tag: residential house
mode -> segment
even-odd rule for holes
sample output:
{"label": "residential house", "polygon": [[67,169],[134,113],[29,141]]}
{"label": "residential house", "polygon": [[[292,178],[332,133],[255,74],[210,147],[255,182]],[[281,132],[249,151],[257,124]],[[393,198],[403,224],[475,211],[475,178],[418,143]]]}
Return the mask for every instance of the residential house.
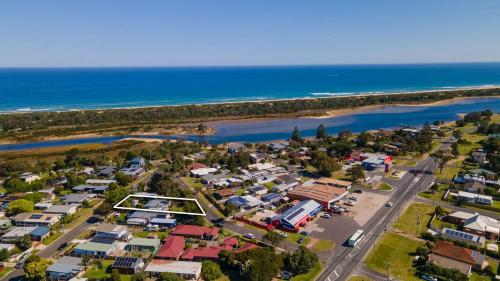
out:
{"label": "residential house", "polygon": [[486,163],[487,161],[487,153],[480,149],[479,150],[473,151],[471,154],[471,159],[475,162],[476,162],[482,165]]}
{"label": "residential house", "polygon": [[126,226],[106,223],[102,223],[96,228],[95,233],[95,237],[100,238],[119,240],[127,241],[131,238],[131,234],[128,230]]}
{"label": "residential house", "polygon": [[83,185],[78,185],[72,188],[72,191],[75,192],[84,192],[99,193],[101,194],[105,192],[108,188],[108,186],[106,185],[91,185],[85,184]]}
{"label": "residential house", "polygon": [[257,245],[248,242],[246,243],[234,252],[237,254],[247,251],[257,248]]}
{"label": "residential house", "polygon": [[222,189],[224,190],[219,190],[213,193],[214,198],[216,198],[218,200],[223,200],[228,198],[234,195],[235,193],[233,189]]}
{"label": "residential house", "polygon": [[482,236],[472,234],[458,230],[447,228],[446,227],[441,230],[440,236],[444,239],[461,242],[474,246],[478,247],[482,247],[484,246],[485,238]]}
{"label": "residential house", "polygon": [[196,281],[201,279],[201,273],[202,263],[198,262],[175,261],[169,260],[163,260],[153,259],[147,266],[144,271],[146,275],[152,278],[158,278],[161,273],[173,273],[177,275],[181,278],[185,280],[192,281]]}
{"label": "residential house", "polygon": [[53,214],[57,214],[63,216],[69,216],[75,214],[77,210],[78,206],[74,205],[53,205],[43,211],[43,213]]}
{"label": "residential house", "polygon": [[193,238],[207,240],[212,240],[216,238],[217,237],[219,233],[219,229],[214,227],[210,227],[193,225],[179,225],[172,229],[171,234],[173,235]]}
{"label": "residential house", "polygon": [[231,143],[227,144],[228,153],[232,154],[235,154],[242,151],[246,151],[247,149],[245,145],[241,143]]}
{"label": "residential house", "polygon": [[28,213],[20,213],[14,217],[14,222],[16,226],[43,226],[48,228],[58,222],[59,222],[60,218],[58,215],[50,214]]}
{"label": "residential house", "polygon": [[130,251],[155,253],[159,248],[162,242],[158,239],[140,238],[132,238],[127,244],[125,247],[125,250]]}
{"label": "residential house", "polygon": [[50,235],[50,229],[46,227],[37,226],[30,234],[30,237],[32,241],[41,241],[46,238]]}
{"label": "residential house", "polygon": [[200,177],[215,173],[216,171],[217,173],[217,169],[215,168],[209,167],[205,167],[207,168],[201,168],[190,170],[190,172],[191,176],[196,177]]}
{"label": "residential house", "polygon": [[116,257],[111,268],[113,269],[117,269],[120,273],[121,274],[126,274],[131,275],[133,274],[142,272],[143,268],[144,268],[145,264],[142,258],[134,257]]}
{"label": "residential house", "polygon": [[268,191],[267,187],[260,185],[256,185],[258,186],[254,186],[250,187],[247,189],[251,194],[256,195],[263,195],[267,193],[268,193]]}
{"label": "residential house", "polygon": [[184,250],[185,245],[185,241],[183,237],[181,236],[176,236],[172,235],[165,238],[163,246],[160,249],[156,254],[155,258],[160,259],[174,260],[178,260],[182,254]]}
{"label": "residential house", "polygon": [[475,267],[481,269],[483,268],[483,263],[485,259],[483,255],[478,252],[474,250],[458,246],[446,241],[442,240],[438,240],[435,244],[429,255],[429,261],[430,261],[441,267],[449,269],[456,269],[465,275],[470,276],[472,268]]}
{"label": "residential house", "polygon": [[462,191],[459,191],[457,195],[457,199],[459,200],[463,200],[470,203],[475,203],[487,205],[492,205],[493,203],[493,197],[491,196],[474,193]]}
{"label": "residential house", "polygon": [[182,255],[180,259],[184,261],[195,261],[214,260],[214,261],[219,259],[219,253],[223,250],[221,247],[215,246],[211,246],[207,247],[202,247],[187,249]]}
{"label": "residential house", "polygon": [[98,166],[97,168],[97,172],[99,176],[104,177],[108,177],[108,178],[113,176],[116,172],[117,171],[117,167],[115,166]]}
{"label": "residential house", "polygon": [[264,203],[264,202],[250,195],[247,195],[243,196],[233,196],[229,198],[225,203],[233,206],[238,209],[246,209],[246,210],[254,208]]}
{"label": "residential house", "polygon": [[464,184],[464,188],[465,188],[467,192],[474,193],[478,193],[486,188],[486,187],[483,183],[476,181],[472,181],[474,182],[467,182]]}
{"label": "residential house", "polygon": [[74,255],[79,256],[84,256],[103,257],[107,257],[111,255],[116,249],[116,243],[109,244],[105,243],[89,242],[85,242],[80,244],[79,244],[74,248],[73,253]]}
{"label": "residential house", "polygon": [[70,205],[80,205],[84,202],[96,197],[96,194],[88,193],[90,194],[69,194],[61,197],[63,204]]}
{"label": "residential house", "polygon": [[107,185],[109,185],[113,183],[116,183],[116,180],[110,179],[87,179],[85,183],[88,185],[109,186]]}
{"label": "residential house", "polygon": [[36,226],[33,226],[29,227],[14,227],[10,229],[7,233],[3,234],[0,238],[1,241],[5,243],[14,243],[22,239],[24,236],[29,235],[37,228]]}
{"label": "residential house", "polygon": [[46,280],[51,281],[71,280],[73,278],[79,276],[83,272],[84,268],[81,258],[68,256],[64,256],[58,260],[54,263],[49,266],[46,271]]}
{"label": "residential house", "polygon": [[24,181],[28,183],[38,180],[42,178],[38,175],[34,174],[30,172],[25,172],[27,173],[24,173],[19,176],[20,180]]}

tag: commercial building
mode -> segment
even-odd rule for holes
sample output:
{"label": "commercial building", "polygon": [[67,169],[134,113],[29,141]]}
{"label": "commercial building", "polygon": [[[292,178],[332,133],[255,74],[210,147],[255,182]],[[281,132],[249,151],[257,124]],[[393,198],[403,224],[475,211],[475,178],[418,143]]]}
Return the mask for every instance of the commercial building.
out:
{"label": "commercial building", "polygon": [[280,226],[286,229],[294,230],[298,230],[300,226],[304,226],[307,222],[313,218],[322,210],[322,206],[318,203],[313,200],[307,200],[301,202],[278,216],[277,218],[273,220],[272,224],[276,226]]}
{"label": "commercial building", "polygon": [[390,168],[391,163],[393,159],[392,156],[390,156],[383,154],[369,154],[367,158],[362,161],[362,166],[367,170],[382,170],[386,172],[388,172]]}
{"label": "commercial building", "polygon": [[305,184],[301,186],[297,187],[293,190],[287,193],[287,197],[288,197],[292,200],[313,200],[317,202],[322,205],[326,209],[330,209],[331,204],[335,203],[345,197],[348,193],[348,189],[344,187],[338,187],[328,183],[324,181],[322,182],[316,181],[311,185]]}

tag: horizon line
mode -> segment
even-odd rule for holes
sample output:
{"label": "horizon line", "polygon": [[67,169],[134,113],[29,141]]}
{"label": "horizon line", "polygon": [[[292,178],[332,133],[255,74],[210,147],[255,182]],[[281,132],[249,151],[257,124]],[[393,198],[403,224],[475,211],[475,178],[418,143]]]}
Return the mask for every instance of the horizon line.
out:
{"label": "horizon line", "polygon": [[123,68],[121,69],[130,68],[251,68],[260,67],[264,68],[269,67],[315,67],[338,66],[393,66],[402,65],[400,66],[409,65],[438,65],[461,64],[498,64],[500,61],[465,61],[463,62],[411,62],[389,63],[361,63],[317,64],[260,64],[224,65],[170,65],[172,66],[164,65],[149,65],[151,66],[143,65],[144,66],[136,65],[125,65],[121,66],[119,65],[97,66],[0,66],[0,69],[94,69],[101,68],[114,69]]}

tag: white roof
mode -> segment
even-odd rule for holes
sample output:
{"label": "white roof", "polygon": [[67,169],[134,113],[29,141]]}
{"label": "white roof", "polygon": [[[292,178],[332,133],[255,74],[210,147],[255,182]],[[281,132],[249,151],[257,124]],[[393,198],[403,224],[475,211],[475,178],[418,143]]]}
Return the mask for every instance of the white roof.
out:
{"label": "white roof", "polygon": [[193,175],[201,176],[206,175],[212,173],[214,173],[218,170],[215,168],[200,168],[198,169],[194,169],[190,171]]}
{"label": "white roof", "polygon": [[183,274],[198,275],[201,271],[202,263],[198,262],[177,261],[163,260],[159,260],[153,259],[148,265],[145,270],[145,272],[161,272],[159,273],[167,272],[179,274]]}
{"label": "white roof", "polygon": [[95,184],[106,184],[108,185],[112,183],[116,183],[116,180],[100,179],[87,179],[85,183],[90,185]]}
{"label": "white roof", "polygon": [[458,196],[467,198],[471,198],[471,199],[475,198],[487,200],[493,200],[493,197],[491,196],[484,195],[480,194],[463,191],[459,191],[458,194]]}
{"label": "white roof", "polygon": [[275,165],[271,163],[256,163],[258,164],[249,165],[248,167],[251,169],[263,170],[268,169],[275,167]]}

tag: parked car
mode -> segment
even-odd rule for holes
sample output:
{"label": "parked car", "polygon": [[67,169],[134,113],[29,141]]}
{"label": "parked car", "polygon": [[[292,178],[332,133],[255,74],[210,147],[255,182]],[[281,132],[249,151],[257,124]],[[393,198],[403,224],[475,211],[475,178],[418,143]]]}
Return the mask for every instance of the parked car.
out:
{"label": "parked car", "polygon": [[358,189],[356,190],[353,191],[353,192],[358,194],[362,194],[362,190]]}
{"label": "parked car", "polygon": [[345,204],[343,205],[352,206],[356,205],[356,203],[352,201],[348,201],[343,203]]}
{"label": "parked car", "polygon": [[251,233],[246,233],[242,236],[248,239],[254,239],[255,237],[255,235]]}
{"label": "parked car", "polygon": [[146,231],[159,231],[159,226],[157,225],[153,225],[149,224],[143,229]]}
{"label": "parked car", "polygon": [[349,200],[356,201],[359,199],[354,196],[352,196],[348,198]]}
{"label": "parked car", "polygon": [[67,247],[68,243],[66,242],[64,243],[63,243],[56,249],[59,251],[60,251]]}
{"label": "parked car", "polygon": [[283,238],[286,238],[288,236],[287,233],[283,232],[278,232],[279,236]]}
{"label": "parked car", "polygon": [[320,216],[323,218],[330,219],[331,217],[331,215],[327,213],[324,213]]}
{"label": "parked car", "polygon": [[298,244],[302,244],[305,240],[305,237],[302,237],[298,239],[297,242]]}
{"label": "parked car", "polygon": [[281,279],[285,280],[289,280],[293,277],[293,273],[288,271],[282,271],[281,274]]}
{"label": "parked car", "polygon": [[426,274],[424,274],[420,277],[424,280],[429,281],[437,281],[439,280],[435,277],[430,276]]}
{"label": "parked car", "polygon": [[306,236],[308,236],[310,233],[307,231],[301,231],[300,234]]}
{"label": "parked car", "polygon": [[385,206],[388,207],[392,207],[393,205],[393,203],[392,202],[388,202],[388,204],[387,202]]}

